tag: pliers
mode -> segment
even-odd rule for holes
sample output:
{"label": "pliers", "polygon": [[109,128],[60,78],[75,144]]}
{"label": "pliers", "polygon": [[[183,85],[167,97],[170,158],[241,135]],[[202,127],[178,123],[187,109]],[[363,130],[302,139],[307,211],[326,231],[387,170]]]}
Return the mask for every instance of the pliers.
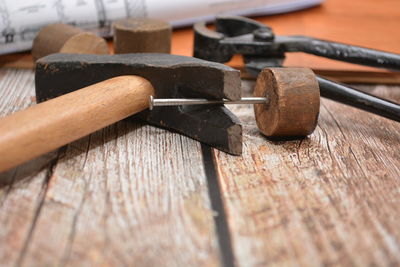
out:
{"label": "pliers", "polygon": [[[246,70],[252,75],[256,76],[261,70],[267,67],[282,67],[286,52],[302,52],[337,60],[391,70],[400,70],[400,55],[361,47],[327,41],[304,36],[276,36],[271,28],[261,23],[247,18],[236,16],[218,16],[215,21],[216,31],[208,29],[203,21],[194,25],[194,56],[203,59],[219,62],[228,62],[236,54],[243,55]],[[321,96],[349,105],[371,112],[396,121],[400,121],[400,105],[398,104],[358,90],[345,85],[334,82],[321,77],[317,77],[319,83]]]}

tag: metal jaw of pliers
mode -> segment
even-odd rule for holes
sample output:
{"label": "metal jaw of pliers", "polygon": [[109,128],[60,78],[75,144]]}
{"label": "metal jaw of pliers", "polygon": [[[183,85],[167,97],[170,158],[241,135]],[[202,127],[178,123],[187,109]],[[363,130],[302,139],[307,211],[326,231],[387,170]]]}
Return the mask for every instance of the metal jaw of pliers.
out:
{"label": "metal jaw of pliers", "polygon": [[[286,52],[302,52],[332,59],[351,63],[392,70],[400,70],[400,55],[361,47],[327,41],[304,36],[281,36],[275,35],[272,29],[266,25],[247,18],[235,16],[218,16],[215,21],[216,31],[208,29],[203,21],[194,25],[195,36],[194,47],[194,56],[203,59],[219,62],[228,62],[236,54],[243,55],[246,70],[252,75],[256,76],[263,69],[267,67],[282,67]],[[400,121],[400,107],[397,103],[391,102],[357,90],[348,86],[330,81],[321,77],[317,77],[319,83],[321,96],[365,110],[388,118],[393,120]]]}

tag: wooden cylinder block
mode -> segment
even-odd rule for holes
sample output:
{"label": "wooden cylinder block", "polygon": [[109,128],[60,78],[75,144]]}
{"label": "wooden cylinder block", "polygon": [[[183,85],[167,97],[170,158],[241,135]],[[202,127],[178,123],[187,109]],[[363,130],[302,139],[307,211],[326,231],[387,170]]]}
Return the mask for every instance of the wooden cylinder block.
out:
{"label": "wooden cylinder block", "polygon": [[35,60],[53,53],[64,53],[87,54],[109,54],[109,49],[107,43],[104,39],[90,32],[86,32],[81,29],[66,24],[58,23],[49,25],[41,29],[41,30],[33,41],[32,51],[32,55]]}
{"label": "wooden cylinder block", "polygon": [[320,96],[318,83],[314,74],[310,69],[300,68],[267,68],[262,71],[258,77],[254,93],[254,96],[268,97],[268,104],[256,104],[254,107],[257,124],[261,132],[266,136],[273,137],[306,136],[313,132],[317,124],[319,112],[320,100]]}
{"label": "wooden cylinder block", "polygon": [[163,21],[151,19],[125,19],[114,22],[113,26],[114,36],[114,51],[116,54],[133,53],[155,52],[156,53],[170,53],[171,47],[171,36],[172,32],[171,25],[168,23]]}

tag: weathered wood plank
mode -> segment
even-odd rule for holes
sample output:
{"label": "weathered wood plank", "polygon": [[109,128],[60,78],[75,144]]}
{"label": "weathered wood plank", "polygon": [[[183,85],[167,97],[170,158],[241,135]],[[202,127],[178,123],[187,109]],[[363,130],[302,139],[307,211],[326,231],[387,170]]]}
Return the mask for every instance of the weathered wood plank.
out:
{"label": "weathered wood plank", "polygon": [[[148,126],[126,122],[120,122],[71,144],[57,153],[52,153],[9,172],[1,174],[0,219],[0,264],[5,266],[18,265],[137,265],[143,266],[164,265],[217,265],[221,264],[199,144],[187,138]],[[274,265],[319,265],[323,264],[360,265],[395,265],[400,263],[400,231],[397,226],[400,218],[399,161],[399,124],[323,99],[319,127],[310,138],[300,141],[272,142],[258,134],[251,106],[232,107],[244,122],[245,139],[243,156],[238,158],[214,150],[227,216],[232,238],[235,259],[239,266]],[[0,70],[0,114],[5,115],[34,103],[32,71]],[[377,86],[374,92],[400,100],[400,88]]]}
{"label": "weathered wood plank", "polygon": [[[206,264],[215,265],[219,262],[218,247],[215,237],[212,213],[209,207],[207,188],[198,144],[190,139],[149,126],[134,125],[126,122],[121,122],[89,137],[69,145],[54,171],[46,198],[25,258],[26,262],[40,262],[46,265],[65,264],[73,266],[80,264],[130,265],[134,263],[140,266],[169,265],[199,265]],[[51,239],[43,238],[50,235]]]}
{"label": "weathered wood plank", "polygon": [[[10,247],[1,253],[0,263],[9,266],[15,264],[26,266],[82,265],[86,266],[99,265],[132,265],[139,266],[172,265],[186,266],[199,265],[215,266],[220,264],[219,248],[214,228],[213,213],[210,204],[204,168],[199,143],[177,134],[138,123],[120,122],[62,148],[57,162],[50,171],[45,171],[23,182],[11,185],[0,211],[0,220],[2,227],[0,238],[0,247]],[[15,105],[16,94],[8,89],[9,100],[7,105]],[[8,71],[2,80],[14,75],[15,71]],[[9,78],[15,83],[19,83],[21,77]],[[33,92],[33,85],[30,81],[28,95]],[[32,80],[32,72],[22,74]]]}
{"label": "weathered wood plank", "polygon": [[[244,124],[244,153],[242,157],[233,157],[221,152],[214,150],[214,154],[233,243],[235,259],[238,266],[286,265],[291,266],[352,265],[363,266],[400,264],[400,230],[398,223],[400,216],[400,124],[327,100],[323,100],[319,125],[315,133],[305,140],[273,142],[258,134],[251,106],[232,107],[233,111],[241,118]],[[373,91],[400,100],[400,87],[378,87]]]}

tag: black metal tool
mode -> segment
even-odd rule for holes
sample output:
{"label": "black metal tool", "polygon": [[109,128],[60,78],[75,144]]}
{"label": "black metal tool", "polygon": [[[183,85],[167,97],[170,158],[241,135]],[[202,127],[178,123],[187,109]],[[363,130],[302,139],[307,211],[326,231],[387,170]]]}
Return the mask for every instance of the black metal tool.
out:
{"label": "black metal tool", "polygon": [[[247,18],[235,16],[218,16],[215,21],[216,31],[208,29],[203,21],[194,25],[195,34],[194,51],[195,57],[218,62],[228,62],[236,54],[243,54],[246,70],[252,75],[257,76],[262,69],[269,67],[281,67],[287,52],[302,52],[337,60],[363,65],[392,70],[400,70],[400,55],[366,48],[332,42],[303,36],[276,36],[271,28],[261,23]],[[354,88],[318,77],[321,96],[377,114],[396,121],[400,121],[400,105],[396,103],[362,92]]]}

